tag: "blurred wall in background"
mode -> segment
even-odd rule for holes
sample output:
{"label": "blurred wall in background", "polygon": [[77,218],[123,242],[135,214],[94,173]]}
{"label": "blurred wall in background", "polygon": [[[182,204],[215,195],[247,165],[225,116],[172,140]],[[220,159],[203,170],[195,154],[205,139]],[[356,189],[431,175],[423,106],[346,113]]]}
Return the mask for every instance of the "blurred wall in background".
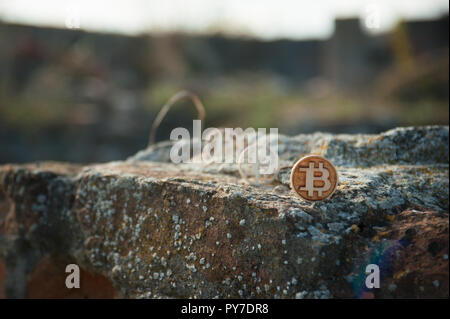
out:
{"label": "blurred wall in background", "polygon": [[[374,133],[401,125],[448,124],[448,15],[435,20],[405,21],[388,33],[368,36],[358,19],[339,19],[335,21],[335,32],[328,40],[288,40],[264,41],[247,38],[232,38],[219,35],[199,36],[180,34],[129,36],[85,32],[77,30],[45,28],[0,23],[0,163],[45,160],[63,160],[79,162],[91,162],[123,159],[146,146],[150,126],[158,111],[171,95],[182,89],[191,89],[199,95],[207,109],[207,127],[279,127],[281,133],[294,134],[316,131]],[[178,126],[191,127],[195,113],[189,103],[181,103],[171,110],[158,131],[157,140],[168,139],[170,130]]]}

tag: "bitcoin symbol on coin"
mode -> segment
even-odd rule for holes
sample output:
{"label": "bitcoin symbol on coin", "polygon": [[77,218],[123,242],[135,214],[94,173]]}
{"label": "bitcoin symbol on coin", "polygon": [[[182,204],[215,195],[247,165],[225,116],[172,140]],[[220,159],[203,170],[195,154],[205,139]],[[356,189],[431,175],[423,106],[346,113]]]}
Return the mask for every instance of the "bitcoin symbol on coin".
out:
{"label": "bitcoin symbol on coin", "polygon": [[338,183],[338,175],[336,169],[329,161],[322,157],[317,155],[310,155],[312,156],[307,156],[299,160],[292,169],[291,174],[291,186],[296,193],[303,198],[312,201],[322,200],[331,196],[335,190]]}
{"label": "bitcoin symbol on coin", "polygon": [[[322,161],[319,163],[319,167],[315,168],[313,162],[309,162],[309,168],[300,168],[300,172],[301,171],[306,173],[306,186],[299,189],[308,192],[308,196],[313,197],[316,190],[320,198],[323,194],[323,192],[328,190],[331,186],[329,179],[329,174],[328,170],[324,169]],[[323,186],[315,187],[313,182],[317,180],[325,182]],[[322,175],[318,176],[315,176],[316,171]]]}

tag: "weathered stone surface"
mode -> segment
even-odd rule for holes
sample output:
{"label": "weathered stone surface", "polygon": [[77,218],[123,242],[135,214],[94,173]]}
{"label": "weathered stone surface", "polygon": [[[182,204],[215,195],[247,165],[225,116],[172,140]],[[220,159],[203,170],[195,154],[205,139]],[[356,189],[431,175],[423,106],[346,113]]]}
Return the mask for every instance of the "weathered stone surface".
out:
{"label": "weathered stone surface", "polygon": [[[236,165],[172,164],[167,160],[171,142],[158,144],[125,161],[83,167],[56,163],[20,165],[7,165],[0,167],[0,257],[6,265],[5,294],[8,298],[30,296],[28,282],[42,259],[48,256],[62,256],[79,264],[85,271],[106,277],[123,297],[175,298],[180,297],[209,298],[220,297],[269,298],[396,297],[448,297],[448,127],[399,128],[376,136],[315,134],[280,138],[280,153],[283,167],[272,185],[261,187],[248,185],[239,177]],[[297,158],[308,153],[320,154],[333,162],[338,168],[340,184],[331,199],[314,203],[305,202],[289,192],[289,168]],[[371,263],[379,264],[381,271],[381,288],[370,290],[364,287],[365,267]],[[105,296],[113,296],[114,292],[105,288]]]}

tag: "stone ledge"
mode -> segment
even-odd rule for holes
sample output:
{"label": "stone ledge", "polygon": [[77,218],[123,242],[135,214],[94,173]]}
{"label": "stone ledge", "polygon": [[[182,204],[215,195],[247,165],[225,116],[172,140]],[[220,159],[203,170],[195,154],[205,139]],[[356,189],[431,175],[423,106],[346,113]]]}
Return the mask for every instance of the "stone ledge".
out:
{"label": "stone ledge", "polygon": [[[415,128],[399,129],[378,136],[329,136],[328,148],[321,147],[321,154],[335,159],[340,176],[339,188],[330,200],[311,204],[293,196],[288,187],[288,169],[280,172],[278,182],[264,187],[249,186],[239,178],[234,166],[223,172],[211,166],[176,165],[162,161],[144,161],[142,154],[167,148],[163,142],[127,161],[85,166],[55,163],[0,166],[0,266],[3,260],[7,274],[3,282],[5,297],[37,296],[29,282],[43,261],[69,259],[79,264],[90,277],[101,276],[106,297],[118,296],[133,298],[255,298],[448,297],[448,144],[448,127]],[[406,160],[402,154],[396,154],[397,158],[369,156],[366,165],[354,165],[353,161],[365,155],[361,146],[389,139],[389,155],[403,151],[414,135],[421,144],[409,152]],[[365,266],[377,257],[382,266],[382,287],[374,292],[364,288],[361,281]],[[286,161],[291,158],[293,149],[306,151],[303,145],[322,145],[318,134],[309,136],[292,137],[280,154]],[[426,148],[442,151],[431,156],[418,153]],[[64,291],[55,295],[71,297]],[[340,146],[331,151],[330,144]],[[108,282],[117,290],[111,291]]]}

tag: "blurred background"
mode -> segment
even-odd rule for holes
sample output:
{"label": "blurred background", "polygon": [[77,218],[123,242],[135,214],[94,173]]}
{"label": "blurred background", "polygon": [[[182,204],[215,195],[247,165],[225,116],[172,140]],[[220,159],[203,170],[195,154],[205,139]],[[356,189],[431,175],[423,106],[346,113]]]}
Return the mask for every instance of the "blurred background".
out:
{"label": "blurred background", "polygon": [[[206,127],[278,127],[281,133],[290,135],[318,131],[341,133],[376,133],[398,126],[438,124],[449,124],[449,24],[447,0],[312,1],[276,0],[217,0],[130,0],[124,1],[0,0],[0,163],[51,160],[78,162],[100,162],[125,159],[147,145],[150,127],[157,113],[166,101],[179,90],[188,89],[198,94],[206,108]],[[171,129],[180,126],[191,128],[196,114],[190,102],[179,102],[171,109],[157,132],[157,140],[168,139]]]}

